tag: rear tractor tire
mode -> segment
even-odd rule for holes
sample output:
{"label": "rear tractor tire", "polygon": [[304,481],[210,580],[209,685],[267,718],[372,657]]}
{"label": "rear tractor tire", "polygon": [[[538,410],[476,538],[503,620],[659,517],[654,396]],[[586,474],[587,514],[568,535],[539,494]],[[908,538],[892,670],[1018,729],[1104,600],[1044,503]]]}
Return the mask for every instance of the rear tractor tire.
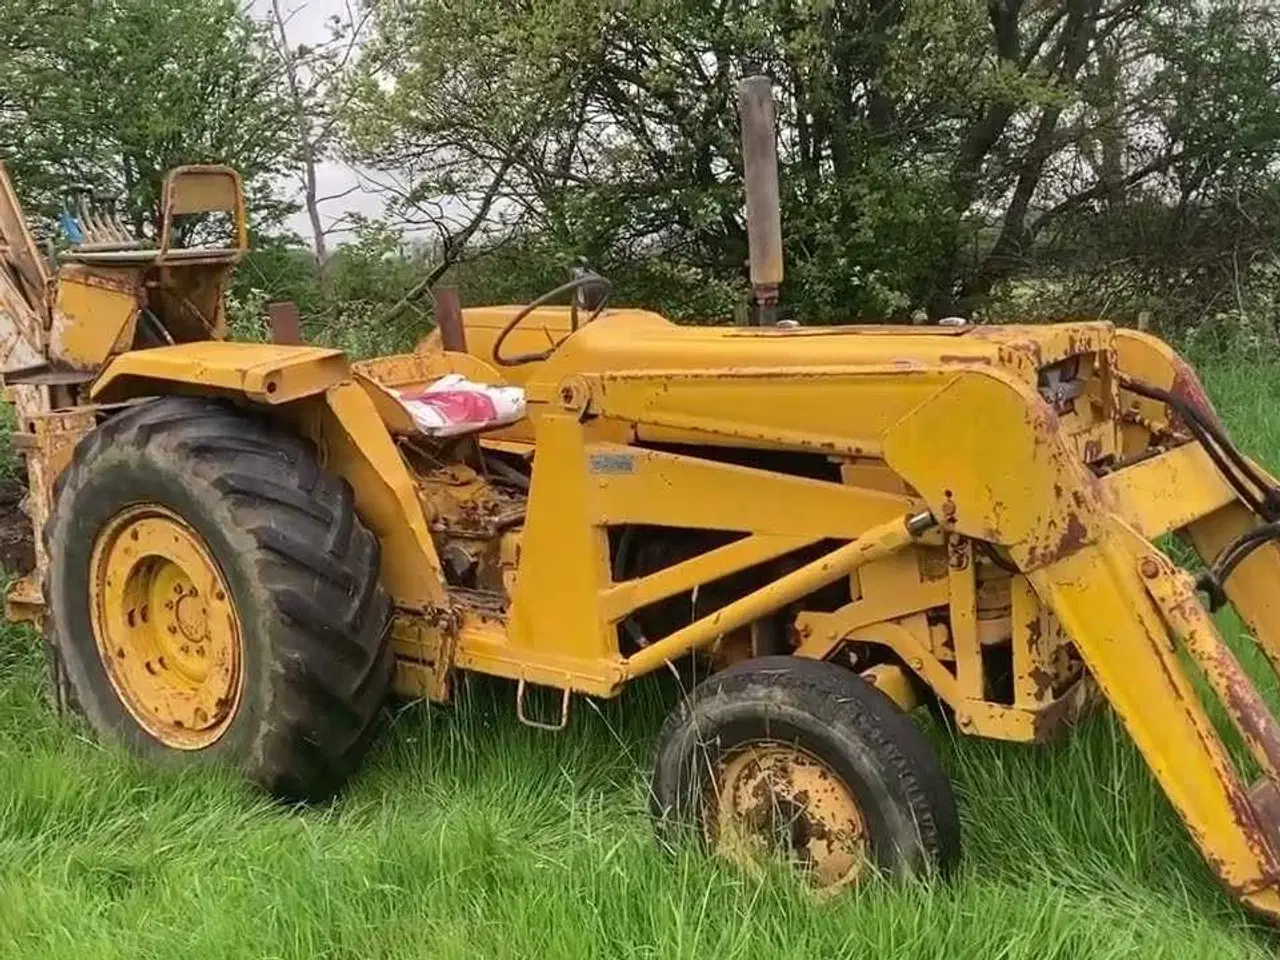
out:
{"label": "rear tractor tire", "polygon": [[229,765],[278,798],[291,801],[323,801],[337,791],[366,753],[395,666],[388,636],[389,598],[379,582],[379,543],[357,518],[349,485],[321,470],[311,446],[257,416],[208,399],[164,398],[122,412],[84,437],[55,487],[55,505],[45,533],[50,565],[46,594],[53,650],[71,702],[100,736],[121,742],[144,757],[183,763]]}
{"label": "rear tractor tire", "polygon": [[670,715],[661,733],[651,793],[652,812],[659,837],[669,845],[690,833],[713,853],[754,871],[770,859],[782,859],[800,870],[815,890],[826,895],[851,886],[872,869],[891,876],[947,875],[959,859],[960,826],[952,790],[925,735],[887,697],[845,667],[791,656],[772,656],[743,661],[709,677]]}

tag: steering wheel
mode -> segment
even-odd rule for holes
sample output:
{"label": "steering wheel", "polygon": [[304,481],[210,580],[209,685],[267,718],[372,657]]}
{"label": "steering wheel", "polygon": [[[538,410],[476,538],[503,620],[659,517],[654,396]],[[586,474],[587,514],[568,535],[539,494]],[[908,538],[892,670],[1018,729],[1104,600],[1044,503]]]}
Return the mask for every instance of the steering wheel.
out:
{"label": "steering wheel", "polygon": [[[607,305],[611,291],[611,285],[608,280],[597,274],[587,271],[567,282],[542,295],[521,309],[503,329],[494,342],[492,350],[492,359],[498,366],[511,367],[545,360],[559,347],[563,340],[550,346],[546,350],[507,356],[502,355],[501,348],[506,339],[516,327],[538,308],[569,292],[576,292],[590,286],[603,289],[600,301],[582,325],[592,322],[601,314]],[[571,309],[571,331],[575,332],[580,328],[576,296]]]}

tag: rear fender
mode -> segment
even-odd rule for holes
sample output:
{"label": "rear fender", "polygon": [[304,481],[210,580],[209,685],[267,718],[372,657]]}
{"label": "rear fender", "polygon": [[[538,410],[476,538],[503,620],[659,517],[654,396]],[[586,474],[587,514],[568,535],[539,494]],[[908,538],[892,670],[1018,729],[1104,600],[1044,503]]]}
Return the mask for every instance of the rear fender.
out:
{"label": "rear fender", "polygon": [[123,353],[110,361],[90,389],[93,402],[112,403],[136,398],[168,394],[239,396],[256,403],[275,406],[320,394],[348,377],[349,365],[342,351],[315,347],[204,341]]}
{"label": "rear fender", "polygon": [[315,442],[325,467],[351,484],[359,516],[381,541],[383,582],[398,604],[423,610],[448,606],[443,575],[412,477],[392,437],[391,430],[372,394],[380,389],[365,378],[353,375],[343,352],[313,347],[205,341],[127,353],[114,358],[95,382],[90,395],[96,403],[110,403],[163,394],[203,395],[247,401],[273,413],[287,429],[304,433]]}

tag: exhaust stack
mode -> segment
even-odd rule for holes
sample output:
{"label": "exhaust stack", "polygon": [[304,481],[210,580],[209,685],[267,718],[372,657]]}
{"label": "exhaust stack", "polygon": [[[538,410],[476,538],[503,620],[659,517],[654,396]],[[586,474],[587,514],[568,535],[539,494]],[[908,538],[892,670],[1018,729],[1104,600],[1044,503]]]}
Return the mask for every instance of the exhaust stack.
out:
{"label": "exhaust stack", "polygon": [[756,324],[771,327],[776,321],[778,290],[783,278],[783,261],[774,105],[771,80],[765,74],[743,77],[739,85],[739,110],[741,122],[750,270],[756,308]]}

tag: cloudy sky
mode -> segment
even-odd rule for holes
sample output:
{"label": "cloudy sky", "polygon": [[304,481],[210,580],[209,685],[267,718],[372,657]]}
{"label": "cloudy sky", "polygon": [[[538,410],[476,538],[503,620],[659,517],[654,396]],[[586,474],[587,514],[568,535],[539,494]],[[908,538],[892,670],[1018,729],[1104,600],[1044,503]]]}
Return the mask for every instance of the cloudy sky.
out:
{"label": "cloudy sky", "polygon": [[[341,164],[325,163],[318,168],[318,192],[321,197],[337,195],[356,187],[353,192],[322,205],[322,213],[327,223],[338,219],[345,212],[352,210],[368,215],[377,215],[381,210],[381,204],[376,196],[359,188],[360,179],[352,170]],[[328,36],[325,24],[329,17],[345,14],[345,0],[280,0],[287,20],[286,28],[291,47],[302,43],[313,44],[324,41]],[[289,226],[308,242],[310,238],[310,225],[305,213],[300,213],[289,221]],[[268,20],[271,10],[271,0],[249,0],[249,8],[253,15]],[[297,184],[289,184],[293,188],[297,189]]]}

